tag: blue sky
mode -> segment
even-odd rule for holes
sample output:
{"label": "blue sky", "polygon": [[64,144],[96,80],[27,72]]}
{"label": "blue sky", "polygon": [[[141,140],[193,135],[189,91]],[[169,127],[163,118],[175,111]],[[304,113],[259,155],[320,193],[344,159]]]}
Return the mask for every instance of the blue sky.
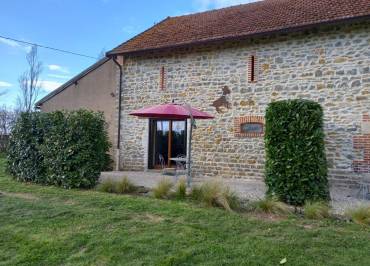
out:
{"label": "blue sky", "polygon": [[[108,51],[118,45],[168,16],[174,16],[213,9],[242,3],[251,2],[250,0],[134,0],[33,0],[2,0],[0,4],[0,35],[84,54],[96,57],[100,54],[102,50]],[[0,105],[14,106],[19,92],[18,76],[27,69],[25,57],[29,47],[0,38],[0,92],[7,92],[0,97]],[[95,59],[90,59],[38,48],[39,56],[43,64],[43,71],[41,76],[42,88],[39,98],[45,95],[65,82],[93,63]]]}

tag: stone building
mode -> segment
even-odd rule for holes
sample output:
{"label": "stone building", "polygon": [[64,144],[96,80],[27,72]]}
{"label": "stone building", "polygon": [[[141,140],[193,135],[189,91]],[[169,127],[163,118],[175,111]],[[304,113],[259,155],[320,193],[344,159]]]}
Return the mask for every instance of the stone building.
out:
{"label": "stone building", "polygon": [[[121,61],[122,73],[117,72],[117,81],[121,76],[120,97],[120,133],[119,168],[123,170],[145,170],[158,167],[161,156],[169,163],[169,157],[186,154],[186,121],[170,121],[139,119],[128,114],[134,110],[144,107],[171,102],[188,103],[215,116],[214,120],[198,121],[193,140],[193,168],[197,177],[208,176],[260,180],[264,175],[264,150],[263,127],[265,109],[271,101],[300,98],[313,100],[322,104],[325,114],[326,150],[329,164],[330,180],[339,184],[347,185],[370,173],[370,127],[369,123],[370,105],[370,6],[369,0],[337,1],[332,0],[312,1],[280,0],[267,0],[259,2],[177,17],[170,17],[112,50],[107,55]],[[215,108],[215,101],[221,97],[229,104]]]}
{"label": "stone building", "polygon": [[325,115],[326,151],[329,164],[330,181],[346,186],[370,174],[370,0],[266,0],[253,3],[177,17],[169,17],[107,53],[109,71],[98,76],[90,74],[84,76],[77,84],[88,78],[91,83],[84,89],[75,88],[76,84],[72,82],[38,102],[42,110],[71,109],[88,106],[93,103],[92,109],[104,109],[110,124],[115,125],[110,133],[112,141],[116,140],[116,170],[148,170],[171,164],[170,158],[186,155],[186,147],[189,125],[188,121],[141,119],[128,115],[132,111],[144,107],[172,102],[185,103],[214,115],[214,120],[197,121],[197,127],[193,133],[193,169],[197,177],[218,177],[260,181],[264,175],[264,116],[267,105],[272,101],[298,98],[314,100],[322,105]]}

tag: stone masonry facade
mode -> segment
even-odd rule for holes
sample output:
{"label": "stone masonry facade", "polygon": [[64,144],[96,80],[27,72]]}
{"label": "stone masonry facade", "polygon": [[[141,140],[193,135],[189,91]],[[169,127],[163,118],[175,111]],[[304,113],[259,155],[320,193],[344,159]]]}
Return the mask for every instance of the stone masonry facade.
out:
{"label": "stone masonry facade", "polygon": [[[362,171],[356,171],[356,162],[364,162],[369,166],[369,135],[362,132],[364,119],[370,112],[370,22],[360,22],[355,24],[328,26],[309,31],[266,37],[250,40],[170,50],[142,55],[125,56],[123,66],[121,138],[120,162],[122,170],[143,170],[147,169],[148,147],[148,120],[130,116],[129,112],[142,107],[172,102],[188,103],[215,116],[214,120],[197,120],[197,127],[193,133],[193,169],[197,177],[215,177],[260,180],[264,177],[264,143],[263,134],[240,134],[238,127],[242,122],[256,119],[263,124],[266,106],[273,101],[299,98],[312,100],[321,104],[325,114],[326,149],[330,181],[347,186],[370,174],[369,167]],[[226,86],[231,90],[226,96],[231,108],[222,108],[221,112],[217,112],[211,103],[222,95],[222,89]],[[256,80],[250,82],[250,55],[254,55]]]}

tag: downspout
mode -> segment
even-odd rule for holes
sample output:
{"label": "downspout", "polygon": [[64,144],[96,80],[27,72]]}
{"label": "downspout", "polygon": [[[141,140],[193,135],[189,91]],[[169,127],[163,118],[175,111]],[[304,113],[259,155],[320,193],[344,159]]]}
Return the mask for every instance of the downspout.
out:
{"label": "downspout", "polygon": [[112,58],[114,62],[119,68],[119,81],[118,100],[118,113],[117,132],[117,136],[116,155],[116,165],[115,170],[118,171],[120,170],[120,145],[121,125],[121,111],[122,107],[121,106],[122,98],[121,93],[122,95],[122,66],[117,60],[117,56],[113,56]]}

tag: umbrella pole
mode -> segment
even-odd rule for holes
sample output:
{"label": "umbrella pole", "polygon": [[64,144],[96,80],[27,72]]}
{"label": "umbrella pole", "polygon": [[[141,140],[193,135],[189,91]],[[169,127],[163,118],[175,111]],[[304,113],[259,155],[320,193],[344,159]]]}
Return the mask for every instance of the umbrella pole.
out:
{"label": "umbrella pole", "polygon": [[190,189],[192,181],[191,170],[191,154],[192,136],[192,132],[194,120],[191,110],[190,105],[186,104],[187,107],[189,112],[190,120],[190,124],[189,137],[187,155],[187,185]]}

